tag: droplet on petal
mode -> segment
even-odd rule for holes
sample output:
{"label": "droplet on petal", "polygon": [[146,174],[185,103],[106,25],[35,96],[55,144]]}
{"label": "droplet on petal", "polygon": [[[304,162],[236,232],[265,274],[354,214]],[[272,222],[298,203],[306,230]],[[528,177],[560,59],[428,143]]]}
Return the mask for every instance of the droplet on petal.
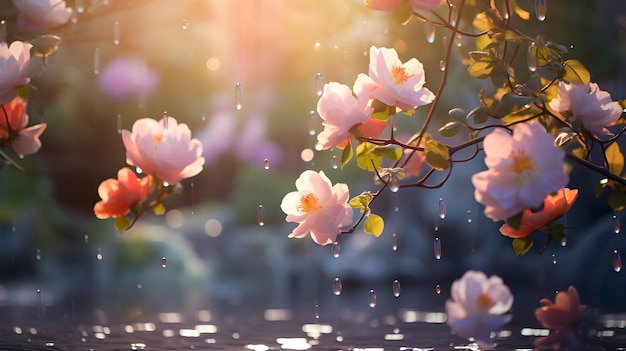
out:
{"label": "droplet on petal", "polygon": [[321,73],[317,73],[315,76],[314,85],[315,94],[319,97],[322,96],[323,92],[324,81],[323,77]]}
{"label": "droplet on petal", "polygon": [[615,234],[619,234],[621,230],[621,227],[619,218],[615,215],[613,215],[612,218],[612,222],[613,230]]}
{"label": "droplet on petal", "polygon": [[438,208],[439,218],[443,220],[444,219],[445,219],[447,213],[446,208],[445,202],[444,202],[443,198],[439,198],[438,203]]}
{"label": "droplet on petal", "polygon": [[333,283],[333,293],[338,296],[342,293],[342,282],[340,278],[334,278]]}
{"label": "droplet on petal", "polygon": [[334,169],[338,169],[339,165],[339,160],[337,156],[335,155],[333,155],[332,158],[332,168]]}
{"label": "droplet on petal", "polygon": [[376,307],[377,303],[375,290],[371,289],[368,294],[368,306],[372,308]]}
{"label": "droplet on petal", "polygon": [[400,296],[401,290],[400,284],[398,280],[396,278],[393,283],[393,289],[392,287],[393,293],[396,298]]}
{"label": "droplet on petal", "polygon": [[332,245],[332,254],[334,258],[339,258],[341,254],[341,248],[339,242],[334,242]]}
{"label": "droplet on petal", "polygon": [[113,24],[113,42],[115,46],[118,46],[120,43],[120,25],[119,21],[115,21]]}
{"label": "droplet on petal", "polygon": [[259,205],[258,206],[258,225],[261,226],[261,227],[265,225],[264,210],[264,208],[262,204],[261,204]]}
{"label": "droplet on petal", "polygon": [[546,17],[546,0],[534,0],[535,4],[535,10],[536,18],[540,21],[544,21]]}
{"label": "droplet on petal", "polygon": [[243,94],[242,87],[241,83],[237,82],[235,86],[235,106],[238,111],[242,109],[243,105]]}
{"label": "droplet on petal", "polygon": [[437,260],[441,259],[441,242],[439,238],[437,237],[434,242],[434,255]]}
{"label": "droplet on petal", "polygon": [[268,159],[264,159],[263,166],[264,164],[264,169],[268,170],[270,167],[270,161]]}

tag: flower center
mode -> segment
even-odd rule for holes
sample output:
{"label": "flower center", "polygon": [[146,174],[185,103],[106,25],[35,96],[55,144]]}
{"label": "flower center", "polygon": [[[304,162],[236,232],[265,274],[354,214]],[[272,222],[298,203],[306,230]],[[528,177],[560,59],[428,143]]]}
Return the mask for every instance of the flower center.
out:
{"label": "flower center", "polygon": [[524,173],[533,169],[533,163],[531,158],[522,150],[518,151],[514,151],[512,155],[513,159],[513,163],[510,170],[519,175]]}
{"label": "flower center", "polygon": [[406,82],[412,76],[407,73],[405,68],[401,66],[396,66],[392,68],[391,72],[396,84],[401,84]]}
{"label": "flower center", "polygon": [[318,211],[322,208],[318,203],[318,199],[314,194],[310,193],[302,196],[300,200],[300,205],[297,206],[297,208],[300,212],[304,213],[308,213],[312,211]]}
{"label": "flower center", "polygon": [[156,134],[152,136],[152,140],[156,143],[161,142],[162,140],[162,135],[158,135]]}
{"label": "flower center", "polygon": [[485,311],[489,309],[494,303],[494,302],[491,298],[487,293],[483,293],[476,299],[476,304],[479,310]]}

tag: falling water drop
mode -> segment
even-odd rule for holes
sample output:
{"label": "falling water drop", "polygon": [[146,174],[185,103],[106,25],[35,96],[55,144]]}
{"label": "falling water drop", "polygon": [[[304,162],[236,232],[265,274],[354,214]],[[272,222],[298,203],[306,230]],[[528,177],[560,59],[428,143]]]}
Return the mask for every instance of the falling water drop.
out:
{"label": "falling water drop", "polygon": [[235,86],[235,106],[238,111],[242,109],[243,105],[243,94],[242,87],[241,83],[237,82]]}
{"label": "falling water drop", "polygon": [[338,296],[342,293],[342,283],[341,279],[337,277],[338,278],[334,278],[333,283],[333,293]]}
{"label": "falling water drop", "polygon": [[313,137],[316,133],[317,114],[316,111],[312,110],[308,113],[308,134]]}
{"label": "falling water drop", "polygon": [[315,304],[314,313],[314,315],[315,319],[319,319],[320,317],[320,309],[318,304]]}
{"label": "falling water drop", "polygon": [[84,4],[84,0],[75,0],[76,10],[79,13],[83,13],[85,9]]}
{"label": "falling water drop", "polygon": [[121,114],[117,114],[116,123],[116,129],[118,134],[121,134],[122,132],[122,116]]}
{"label": "falling water drop", "polygon": [[471,210],[467,210],[466,215],[466,219],[467,223],[472,223],[473,219],[472,217],[472,213]]}
{"label": "falling water drop", "polygon": [[555,254],[552,254],[551,259],[552,264],[555,265],[557,264],[557,258]]}
{"label": "falling water drop", "polygon": [[334,258],[339,258],[341,254],[341,248],[339,242],[334,242],[332,245],[332,254]]}
{"label": "falling water drop", "polygon": [[36,260],[39,261],[41,260],[41,250],[38,248],[36,251]]}
{"label": "falling water drop", "polygon": [[88,234],[84,234],[84,241],[86,244],[87,242],[88,244],[89,238]]}
{"label": "falling water drop", "polygon": [[189,25],[188,21],[185,19],[183,19],[182,22],[182,29],[184,30],[188,29]]}
{"label": "falling water drop", "polygon": [[426,41],[430,44],[434,43],[435,39],[435,27],[433,21],[429,18],[428,18],[425,23],[425,25]]}
{"label": "falling water drop", "polygon": [[442,290],[440,285],[438,283],[435,287],[435,290],[436,294],[439,294],[437,295],[441,294]]}
{"label": "falling water drop", "polygon": [[96,257],[98,260],[102,260],[103,258],[102,250],[99,246],[97,249],[97,253]]}
{"label": "falling water drop", "polygon": [[264,169],[268,170],[270,167],[270,162],[267,158],[265,159],[264,159],[263,163]]}
{"label": "falling water drop", "polygon": [[118,46],[120,43],[120,25],[119,21],[115,21],[113,24],[113,42],[115,46]]}
{"label": "falling water drop", "polygon": [[622,268],[622,264],[620,254],[618,250],[616,248],[612,253],[612,261],[615,272],[620,272]]}
{"label": "falling water drop", "polygon": [[443,220],[446,216],[446,206],[444,201],[443,198],[439,198],[438,203],[438,208],[439,218]]}
{"label": "falling water drop", "polygon": [[439,238],[437,236],[434,241],[434,255],[437,260],[441,259],[441,242]]}
{"label": "falling water drop", "polygon": [[164,269],[167,265],[167,260],[165,256],[163,256],[161,260],[161,265]]}
{"label": "falling water drop", "polygon": [[163,127],[166,131],[168,129],[168,125],[169,119],[168,113],[169,112],[165,111],[163,113],[163,120],[162,118]]}
{"label": "falling water drop", "polygon": [[393,281],[393,289],[392,287],[393,293],[396,298],[400,296],[401,290],[400,284],[398,280],[397,279]]}
{"label": "falling water drop", "polygon": [[398,247],[397,235],[398,234],[394,233],[392,235],[392,249],[393,251],[397,251]]}
{"label": "falling water drop", "polygon": [[368,295],[368,303],[369,307],[373,308],[376,307],[377,303],[376,298],[376,294],[374,290],[372,289],[370,289]]}
{"label": "falling water drop", "polygon": [[563,247],[565,247],[567,244],[567,240],[568,242],[567,236],[564,235],[561,239],[560,241],[560,245]]}
{"label": "falling water drop", "polygon": [[531,72],[535,72],[536,71],[538,67],[537,48],[537,47],[535,42],[531,42],[528,48],[527,57],[527,62],[528,68]]}
{"label": "falling water drop", "polygon": [[339,160],[337,156],[335,155],[333,155],[332,158],[332,168],[334,169],[338,169],[339,165]]}
{"label": "falling water drop", "polygon": [[437,232],[438,232],[439,228],[439,217],[435,217],[434,222],[434,231]]}
{"label": "falling water drop", "polygon": [[320,41],[318,40],[317,39],[314,43],[314,48],[316,49],[320,49],[321,45]]}
{"label": "falling water drop", "polygon": [[546,16],[546,0],[534,0],[535,6],[535,10],[536,18],[540,21],[544,21]]}
{"label": "falling water drop", "polygon": [[94,74],[97,75],[99,74],[100,60],[100,50],[99,48],[95,48],[94,51]]}
{"label": "falling water drop", "polygon": [[1,20],[0,23],[0,42],[6,43],[7,32],[6,31],[6,22],[5,20]]}
{"label": "falling water drop", "polygon": [[621,230],[621,227],[619,218],[615,215],[613,215],[612,218],[612,222],[613,230],[615,234],[619,234]]}
{"label": "falling water drop", "polygon": [[440,60],[439,65],[440,72],[441,70],[442,72],[446,70],[446,66],[444,60]]}
{"label": "falling water drop", "polygon": [[258,225],[262,227],[263,226],[265,225],[264,210],[263,205],[261,204],[259,205],[258,206]]}
{"label": "falling water drop", "polygon": [[390,191],[395,193],[399,191],[400,187],[400,180],[398,176],[394,173],[395,174],[391,174],[391,178],[389,183],[389,187]]}
{"label": "falling water drop", "polygon": [[324,81],[323,77],[321,73],[317,73],[315,76],[314,85],[315,94],[319,97],[320,95],[321,97],[323,93]]}

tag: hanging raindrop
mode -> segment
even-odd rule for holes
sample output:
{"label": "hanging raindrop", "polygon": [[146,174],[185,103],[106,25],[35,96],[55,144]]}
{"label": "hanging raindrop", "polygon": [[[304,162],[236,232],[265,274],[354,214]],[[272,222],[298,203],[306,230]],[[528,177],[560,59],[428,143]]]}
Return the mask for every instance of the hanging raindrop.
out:
{"label": "hanging raindrop", "polygon": [[332,245],[332,254],[334,258],[339,258],[341,254],[341,248],[339,242],[334,242]]}
{"label": "hanging raindrop", "polygon": [[265,159],[264,159],[263,163],[264,169],[268,170],[270,167],[270,162],[267,158]]}
{"label": "hanging raindrop", "polygon": [[122,116],[121,114],[117,114],[116,123],[116,129],[118,134],[121,134],[122,132]]}
{"label": "hanging raindrop", "polygon": [[612,218],[612,222],[613,230],[615,234],[619,234],[621,230],[621,227],[619,218],[615,215],[613,215]]}
{"label": "hanging raindrop", "polygon": [[113,42],[115,46],[118,46],[120,43],[120,25],[119,21],[115,21],[113,24]]}
{"label": "hanging raindrop", "polygon": [[400,180],[398,176],[394,173],[393,172],[390,176],[391,178],[389,184],[389,188],[391,192],[396,193],[399,191],[400,187]]}
{"label": "hanging raindrop", "polygon": [[557,263],[557,259],[555,254],[552,254],[551,259],[553,265],[556,265]]}
{"label": "hanging raindrop", "polygon": [[372,289],[370,289],[368,295],[368,303],[369,307],[373,308],[376,307],[377,303],[376,298],[376,294],[374,290]]}
{"label": "hanging raindrop", "polygon": [[308,134],[313,137],[316,133],[317,114],[316,111],[312,110],[308,113]]}
{"label": "hanging raindrop", "polygon": [[103,258],[102,250],[99,246],[97,249],[97,254],[96,256],[97,260],[102,260]]}
{"label": "hanging raindrop", "polygon": [[6,22],[5,20],[1,20],[0,23],[0,42],[6,43],[7,32],[6,29]]}
{"label": "hanging raindrop", "polygon": [[167,265],[167,261],[165,256],[163,256],[161,260],[161,265],[164,269]]}
{"label": "hanging raindrop", "polygon": [[84,0],[75,0],[76,11],[79,13],[83,13],[85,9],[84,4]]}
{"label": "hanging raindrop", "polygon": [[401,290],[400,284],[398,280],[397,279],[393,281],[393,289],[392,287],[393,293],[396,298],[400,296]]}
{"label": "hanging raindrop", "polygon": [[263,226],[265,225],[264,210],[263,205],[261,204],[259,205],[258,206],[258,225],[262,227]]}
{"label": "hanging raindrop", "polygon": [[88,234],[85,234],[84,237],[84,242],[87,243],[88,243],[89,239],[89,238]]}
{"label": "hanging raindrop", "polygon": [[163,119],[162,119],[163,127],[166,131],[168,128],[169,117],[167,111],[164,111],[163,114]]}
{"label": "hanging raindrop", "polygon": [[622,264],[620,254],[618,250],[616,248],[612,253],[612,261],[615,272],[620,272],[622,268]]}
{"label": "hanging raindrop", "polygon": [[540,21],[544,21],[546,16],[546,0],[534,0],[535,6],[535,10],[536,18]]}
{"label": "hanging raindrop", "polygon": [[99,48],[95,48],[94,51],[94,74],[97,75],[99,74],[100,60],[100,50]]}
{"label": "hanging raindrop", "polygon": [[439,238],[437,237],[434,242],[434,255],[437,260],[441,259],[441,242]]}
{"label": "hanging raindrop", "polygon": [[425,25],[426,41],[430,44],[434,43],[435,39],[435,27],[433,22],[431,18],[433,16],[431,15],[430,14],[426,20]]}
{"label": "hanging raindrop", "polygon": [[446,216],[446,206],[444,201],[443,198],[439,198],[438,203],[438,208],[439,218],[443,220]]}
{"label": "hanging raindrop", "polygon": [[337,156],[335,155],[333,155],[332,158],[332,168],[334,169],[338,169],[339,165],[339,160]]}
{"label": "hanging raindrop", "polygon": [[188,29],[189,25],[188,21],[185,19],[183,19],[182,22],[182,29],[184,30]]}
{"label": "hanging raindrop", "polygon": [[41,260],[41,251],[42,250],[38,249],[36,251],[36,260],[39,261]]}
{"label": "hanging raindrop", "polygon": [[434,222],[434,231],[437,232],[438,232],[439,228],[439,217],[435,217]]}
{"label": "hanging raindrop", "polygon": [[319,319],[320,317],[320,309],[318,304],[315,304],[314,313],[315,319]]}
{"label": "hanging raindrop", "polygon": [[337,296],[339,296],[342,292],[342,283],[341,279],[337,277],[338,278],[334,278],[333,283],[333,293]]}
{"label": "hanging raindrop", "polygon": [[238,111],[242,109],[243,105],[243,94],[242,87],[241,83],[237,82],[235,86],[235,106]]}
{"label": "hanging raindrop", "polygon": [[531,72],[535,72],[537,70],[538,66],[537,50],[538,50],[535,42],[531,42],[528,48],[527,57],[527,62],[528,68]]}
{"label": "hanging raindrop", "polygon": [[439,294],[437,295],[441,294],[442,290],[440,285],[438,283],[435,287],[435,290],[436,294]]}
{"label": "hanging raindrop", "polygon": [[398,247],[397,233],[393,233],[392,236],[392,249],[393,251],[397,251]]}
{"label": "hanging raindrop", "polygon": [[444,60],[440,60],[439,65],[440,72],[441,70],[442,72],[446,70],[446,66]]}
{"label": "hanging raindrop", "polygon": [[323,77],[321,73],[317,73],[315,76],[314,85],[315,94],[319,97],[321,97],[323,93],[324,81]]}
{"label": "hanging raindrop", "polygon": [[561,239],[560,241],[560,245],[563,247],[565,247],[567,244],[567,236],[564,235]]}

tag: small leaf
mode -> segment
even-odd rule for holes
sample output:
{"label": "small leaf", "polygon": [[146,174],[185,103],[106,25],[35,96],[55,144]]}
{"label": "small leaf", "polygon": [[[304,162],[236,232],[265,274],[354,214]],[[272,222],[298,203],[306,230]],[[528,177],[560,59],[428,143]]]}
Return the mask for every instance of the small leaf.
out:
{"label": "small leaf", "polygon": [[25,100],[28,100],[30,93],[29,85],[24,85],[17,87],[16,92],[19,97]]}
{"label": "small leaf", "polygon": [[50,34],[46,34],[36,38],[32,41],[32,45],[31,53],[33,56],[44,57],[49,56],[54,53],[57,49],[62,39],[58,36]]}
{"label": "small leaf", "polygon": [[349,201],[349,205],[353,208],[364,208],[368,207],[372,199],[372,197],[371,193],[367,192],[363,192],[363,193],[353,198]]}
{"label": "small leaf", "polygon": [[517,4],[515,0],[512,0],[511,2],[513,9],[513,10],[518,16],[519,17],[524,20],[529,20],[530,18],[530,12],[527,11],[522,8]]}
{"label": "small leaf", "polygon": [[558,147],[563,147],[567,145],[573,141],[578,135],[578,133],[571,131],[569,132],[563,132],[559,133],[555,139],[554,144]]}
{"label": "small leaf", "polygon": [[568,49],[563,45],[558,44],[553,42],[550,42],[546,43],[546,47],[547,47],[560,53],[568,53]]}
{"label": "small leaf", "polygon": [[371,234],[377,237],[381,235],[384,229],[384,221],[382,217],[378,215],[374,214],[370,214],[364,223],[363,228],[366,233]]}
{"label": "small leaf", "polygon": [[571,59],[564,62],[564,73],[563,80],[569,82],[573,82],[580,83],[585,85],[589,84],[590,80],[590,74],[583,64],[579,60]]}
{"label": "small leaf", "polygon": [[613,142],[606,148],[605,153],[606,158],[608,162],[609,171],[617,176],[621,175],[624,167],[624,156],[620,150],[619,146],[617,142]]}
{"label": "small leaf", "polygon": [[132,222],[126,216],[122,216],[117,218],[116,218],[113,224],[116,230],[121,231],[126,231],[132,224]]}
{"label": "small leaf", "polygon": [[341,167],[344,168],[352,158],[353,156],[353,151],[352,146],[350,142],[348,142],[348,143],[343,150],[341,158]]}
{"label": "small leaf", "polygon": [[524,109],[526,105],[532,103],[535,97],[529,96],[521,96],[516,94],[510,93],[506,93],[501,99],[495,110],[494,115],[499,118],[501,118],[511,113]]}
{"label": "small leaf", "polygon": [[511,217],[506,219],[506,223],[510,226],[515,230],[518,230],[520,227],[522,222],[523,212],[524,211],[522,211],[517,214]]}
{"label": "small leaf", "polygon": [[445,137],[452,137],[454,136],[463,129],[465,128],[465,125],[457,121],[453,121],[447,123],[438,130],[439,134]]}
{"label": "small leaf", "polygon": [[467,116],[467,119],[473,118],[473,123],[478,124],[486,123],[488,120],[489,115],[484,107],[477,107],[469,112]]}
{"label": "small leaf", "polygon": [[365,170],[370,171],[374,171],[379,168],[382,162],[382,156],[383,152],[376,152],[376,145],[368,142],[360,143],[356,148],[356,162],[358,167]]}
{"label": "small leaf", "polygon": [[517,238],[512,241],[512,245],[516,255],[519,256],[523,255],[529,252],[532,247],[533,247],[533,240],[527,237],[523,237],[521,238]]}
{"label": "small leaf", "polygon": [[626,197],[624,193],[620,192],[614,192],[609,196],[608,201],[609,206],[615,211],[619,211],[625,208],[626,206]]}
{"label": "small leaf", "polygon": [[165,214],[166,210],[165,206],[161,203],[157,203],[153,208],[153,213],[158,216]]}
{"label": "small leaf", "polygon": [[484,54],[477,55],[478,52],[472,52],[475,54],[470,53],[470,57],[474,60],[470,64],[468,68],[468,73],[473,77],[479,79],[483,79],[488,78],[496,66],[496,60],[489,54],[485,55]]}
{"label": "small leaf", "polygon": [[467,114],[463,109],[459,108],[454,108],[448,111],[448,113],[451,118],[456,121],[465,124],[467,124],[466,118]]}
{"label": "small leaf", "polygon": [[448,147],[438,141],[430,139],[426,142],[425,147],[426,161],[433,169],[441,171],[448,169],[450,166],[449,158],[450,159]]}
{"label": "small leaf", "polygon": [[401,158],[403,154],[403,149],[395,145],[387,145],[385,146],[378,146],[375,148],[375,152],[382,152],[383,155],[389,159],[393,161],[397,161]]}

